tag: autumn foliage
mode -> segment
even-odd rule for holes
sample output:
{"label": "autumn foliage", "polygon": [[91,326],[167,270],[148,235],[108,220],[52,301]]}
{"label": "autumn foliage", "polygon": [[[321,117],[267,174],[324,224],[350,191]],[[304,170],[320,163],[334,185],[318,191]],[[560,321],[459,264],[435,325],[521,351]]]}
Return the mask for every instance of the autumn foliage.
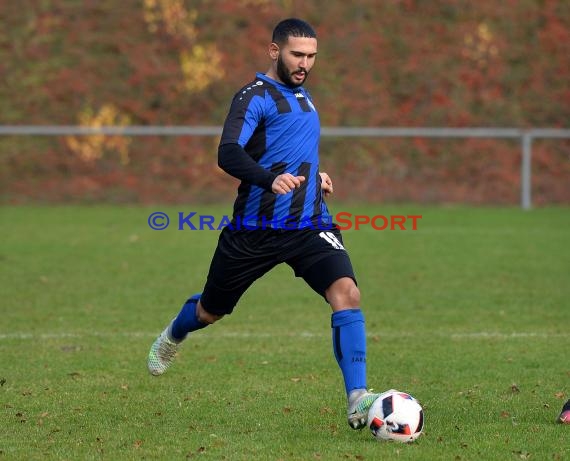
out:
{"label": "autumn foliage", "polygon": [[[28,2],[2,2],[0,37],[0,125],[222,125],[232,94],[258,71],[268,70],[266,51],[273,26],[283,17],[300,16],[314,25],[319,37],[319,59],[307,83],[325,126],[373,126],[567,128],[570,117],[570,2],[562,0],[465,1],[461,0],[312,1],[284,0],[36,0]],[[236,183],[216,167],[217,139],[210,137],[133,137],[115,136],[35,137],[0,136],[0,174],[3,201],[12,203],[43,202],[185,203],[232,199]],[[392,202],[518,204],[520,186],[520,142],[475,138],[463,140],[322,138],[322,168],[333,176],[336,195],[346,199]],[[570,203],[570,142],[566,140],[538,140],[533,143],[533,198],[535,204]]]}

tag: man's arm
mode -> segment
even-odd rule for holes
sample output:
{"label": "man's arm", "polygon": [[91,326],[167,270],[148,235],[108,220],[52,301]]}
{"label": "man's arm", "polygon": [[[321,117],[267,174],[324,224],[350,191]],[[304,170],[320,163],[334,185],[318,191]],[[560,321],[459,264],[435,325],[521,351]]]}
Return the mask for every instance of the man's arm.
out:
{"label": "man's arm", "polygon": [[272,185],[277,175],[271,171],[267,170],[254,161],[240,145],[236,143],[232,143],[219,146],[218,153],[218,166],[227,173],[236,178],[247,183],[261,187],[268,191],[272,191]]}
{"label": "man's arm", "polygon": [[238,179],[247,183],[261,187],[266,190],[278,194],[285,194],[298,187],[306,178],[303,176],[294,176],[288,173],[278,175],[265,169],[252,159],[239,144],[235,143],[221,145],[218,150],[218,164],[225,172]]}

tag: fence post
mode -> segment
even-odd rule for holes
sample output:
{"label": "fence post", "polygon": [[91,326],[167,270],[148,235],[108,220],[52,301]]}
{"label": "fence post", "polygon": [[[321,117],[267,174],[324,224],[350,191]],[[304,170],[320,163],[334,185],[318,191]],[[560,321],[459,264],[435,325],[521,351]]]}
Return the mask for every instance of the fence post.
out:
{"label": "fence post", "polygon": [[530,132],[524,131],[522,134],[522,148],[521,171],[521,207],[525,210],[530,210],[532,206],[531,189],[531,171],[532,149],[532,136]]}

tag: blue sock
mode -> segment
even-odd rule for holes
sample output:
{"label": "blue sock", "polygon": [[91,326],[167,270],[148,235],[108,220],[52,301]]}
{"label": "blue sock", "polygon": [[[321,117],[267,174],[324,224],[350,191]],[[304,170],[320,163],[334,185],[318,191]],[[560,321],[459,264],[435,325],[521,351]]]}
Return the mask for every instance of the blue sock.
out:
{"label": "blue sock", "polygon": [[343,376],[347,395],[354,389],[366,389],[366,346],[365,323],[364,317],[360,308],[356,308],[334,312],[331,317],[332,337],[334,354]]}
{"label": "blue sock", "polygon": [[200,322],[197,317],[196,311],[197,303],[201,295],[201,293],[194,295],[188,299],[177,316],[171,324],[170,333],[171,338],[176,342],[180,342],[186,337],[189,332],[195,331],[205,327],[209,324]]}

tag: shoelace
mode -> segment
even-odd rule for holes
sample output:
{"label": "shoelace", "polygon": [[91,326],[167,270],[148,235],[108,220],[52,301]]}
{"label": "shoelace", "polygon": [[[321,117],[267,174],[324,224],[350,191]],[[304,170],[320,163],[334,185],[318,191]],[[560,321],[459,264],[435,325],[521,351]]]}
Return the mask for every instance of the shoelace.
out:
{"label": "shoelace", "polygon": [[175,356],[176,352],[176,345],[171,343],[167,341],[163,341],[159,346],[158,350],[158,354],[162,360],[169,360],[173,358]]}

